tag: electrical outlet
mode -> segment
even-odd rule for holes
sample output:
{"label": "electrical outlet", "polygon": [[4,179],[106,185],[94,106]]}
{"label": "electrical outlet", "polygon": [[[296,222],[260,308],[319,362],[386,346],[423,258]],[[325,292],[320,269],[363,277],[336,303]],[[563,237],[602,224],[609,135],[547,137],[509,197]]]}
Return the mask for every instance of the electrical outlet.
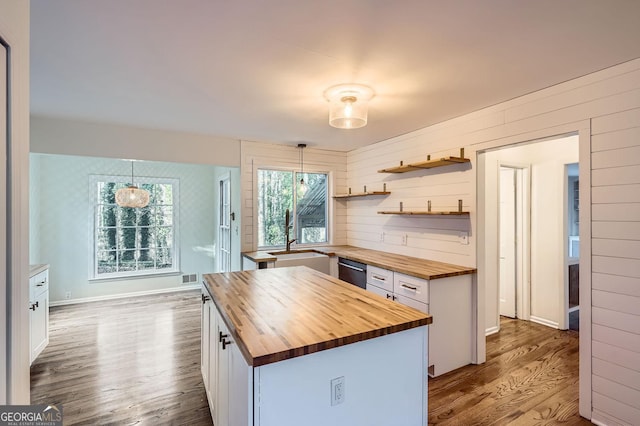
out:
{"label": "electrical outlet", "polygon": [[331,380],[331,407],[336,405],[341,404],[345,401],[345,380],[344,376],[340,376],[342,377],[335,378]]}
{"label": "electrical outlet", "polygon": [[67,300],[71,299],[71,295],[72,293],[68,291],[68,292],[65,293],[65,299]]}
{"label": "electrical outlet", "polygon": [[468,245],[469,243],[468,236],[468,232],[460,232],[459,235],[459,240],[460,244],[464,245]]}
{"label": "electrical outlet", "polygon": [[407,240],[408,236],[407,234],[403,234],[402,236],[401,243],[404,247],[405,246],[407,245]]}

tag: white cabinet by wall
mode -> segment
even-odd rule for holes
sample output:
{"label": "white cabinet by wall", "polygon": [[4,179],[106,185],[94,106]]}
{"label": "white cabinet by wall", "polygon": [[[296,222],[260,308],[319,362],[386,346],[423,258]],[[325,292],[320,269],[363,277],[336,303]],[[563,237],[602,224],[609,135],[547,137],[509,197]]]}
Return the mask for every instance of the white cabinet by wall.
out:
{"label": "white cabinet by wall", "polygon": [[367,270],[367,290],[429,314],[433,316],[433,322],[429,327],[429,374],[434,377],[471,363],[474,345],[473,332],[475,328],[472,309],[472,274],[427,280],[368,265]]}
{"label": "white cabinet by wall", "polygon": [[30,277],[29,287],[30,299],[29,305],[30,313],[30,363],[32,363],[43,350],[49,342],[49,271],[46,269]]}
{"label": "white cabinet by wall", "polygon": [[206,290],[202,289],[202,312],[201,367],[203,379],[211,414],[214,424],[222,426],[249,425],[252,418],[252,405],[253,379],[252,370],[247,363],[232,338],[225,324]]}

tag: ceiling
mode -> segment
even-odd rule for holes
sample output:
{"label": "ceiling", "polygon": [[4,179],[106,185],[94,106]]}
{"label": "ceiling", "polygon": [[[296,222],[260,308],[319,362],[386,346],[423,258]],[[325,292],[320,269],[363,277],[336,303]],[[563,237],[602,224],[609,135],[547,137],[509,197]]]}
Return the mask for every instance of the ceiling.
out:
{"label": "ceiling", "polygon": [[[394,0],[261,0],[31,0],[31,113],[35,114],[191,132],[243,139],[291,144],[305,142],[311,147],[347,151],[424,127],[608,67],[640,57],[640,1],[628,0]],[[359,83],[371,86],[376,93],[370,105],[368,126],[360,129],[341,130],[330,127],[324,89],[339,83]]]}

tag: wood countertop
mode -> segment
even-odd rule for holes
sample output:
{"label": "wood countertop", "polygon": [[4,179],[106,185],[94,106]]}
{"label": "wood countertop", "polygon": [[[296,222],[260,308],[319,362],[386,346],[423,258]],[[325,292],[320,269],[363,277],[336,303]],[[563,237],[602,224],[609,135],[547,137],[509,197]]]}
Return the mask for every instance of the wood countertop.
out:
{"label": "wood countertop", "polygon": [[[385,252],[344,245],[345,246],[333,246],[313,247],[311,250],[328,255],[332,257],[336,256],[341,257],[412,276],[425,279],[435,279],[475,273],[477,269],[451,264],[407,256]],[[243,253],[244,256],[256,262],[266,262],[275,261],[277,256],[271,255],[268,252],[260,251],[255,252]]]}
{"label": "wood countertop", "polygon": [[327,275],[303,266],[287,268],[274,268],[258,270],[203,275],[204,284],[249,365],[256,367],[409,329],[430,324],[432,317],[409,307],[393,302]]}

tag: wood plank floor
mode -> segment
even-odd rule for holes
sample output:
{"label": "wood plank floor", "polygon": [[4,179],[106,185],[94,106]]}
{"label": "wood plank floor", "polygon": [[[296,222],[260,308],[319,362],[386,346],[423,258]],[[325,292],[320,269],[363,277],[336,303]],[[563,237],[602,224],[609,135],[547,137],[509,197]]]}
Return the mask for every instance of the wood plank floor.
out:
{"label": "wood plank floor", "polygon": [[[200,296],[197,290],[51,308],[50,323],[51,336],[49,345],[33,364],[31,371],[31,387],[32,403],[63,404],[65,425],[84,424],[173,424],[212,425],[200,372]],[[578,333],[555,330],[529,322],[503,319],[501,332],[487,338],[487,363],[477,366],[468,366],[429,381],[429,423],[436,425],[513,425],[591,424],[578,416]]]}
{"label": "wood plank floor", "polygon": [[531,322],[501,318],[501,332],[487,337],[487,363],[480,365],[470,365],[429,381],[429,425],[578,425],[591,423],[578,415],[578,368],[579,356],[578,333],[574,331],[559,331]]}
{"label": "wood plank floor", "polygon": [[212,425],[200,370],[200,291],[181,292],[56,307],[50,308],[50,344],[35,361],[31,369],[31,397],[34,404],[63,404],[64,425],[83,424],[99,425],[164,424]]}

